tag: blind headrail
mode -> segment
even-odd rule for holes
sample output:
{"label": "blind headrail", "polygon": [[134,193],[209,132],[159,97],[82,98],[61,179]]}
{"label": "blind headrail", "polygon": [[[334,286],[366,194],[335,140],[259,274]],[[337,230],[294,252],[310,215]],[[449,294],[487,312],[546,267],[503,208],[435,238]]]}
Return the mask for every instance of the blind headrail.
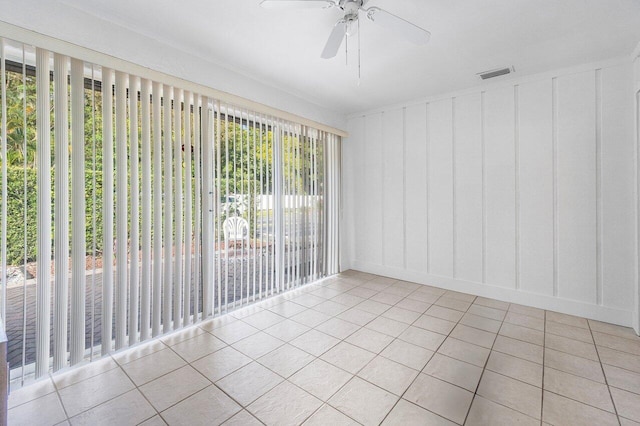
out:
{"label": "blind headrail", "polygon": [[103,53],[8,23],[0,20],[0,36],[16,40],[88,62],[127,73],[191,91],[231,104],[260,113],[304,125],[342,137],[348,137],[348,133],[343,130],[276,108],[248,99],[158,71]]}

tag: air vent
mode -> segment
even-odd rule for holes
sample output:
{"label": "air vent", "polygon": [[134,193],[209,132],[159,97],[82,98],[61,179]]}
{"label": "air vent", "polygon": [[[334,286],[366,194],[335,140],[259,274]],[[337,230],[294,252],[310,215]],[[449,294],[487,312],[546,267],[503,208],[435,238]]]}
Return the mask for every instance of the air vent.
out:
{"label": "air vent", "polygon": [[515,71],[516,70],[512,67],[509,67],[505,68],[486,71],[476,74],[483,80],[484,80],[504,75],[508,74]]}

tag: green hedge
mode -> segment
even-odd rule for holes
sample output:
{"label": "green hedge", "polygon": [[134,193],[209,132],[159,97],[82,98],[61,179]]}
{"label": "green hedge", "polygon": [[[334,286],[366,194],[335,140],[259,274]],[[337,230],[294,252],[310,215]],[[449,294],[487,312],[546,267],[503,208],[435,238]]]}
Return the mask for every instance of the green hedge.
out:
{"label": "green hedge", "polygon": [[[24,192],[25,170],[20,167],[8,167],[7,172],[8,195],[7,214],[7,261],[9,265],[21,265],[24,261],[24,239],[25,235],[24,218]],[[27,203],[26,218],[27,230],[26,252],[27,262],[35,261],[37,257],[37,170],[32,168],[26,168],[26,185]],[[85,170],[86,201],[86,232],[87,254],[92,252],[93,229],[92,224],[93,198],[93,170]],[[103,233],[102,208],[102,172],[96,171],[96,243],[98,251],[102,251],[103,243],[102,239]],[[55,197],[54,174],[53,170],[51,183],[52,201],[52,213],[54,207]],[[70,195],[69,212],[74,201]],[[53,237],[55,230],[53,222],[51,226]],[[0,196],[0,205],[4,202]]]}

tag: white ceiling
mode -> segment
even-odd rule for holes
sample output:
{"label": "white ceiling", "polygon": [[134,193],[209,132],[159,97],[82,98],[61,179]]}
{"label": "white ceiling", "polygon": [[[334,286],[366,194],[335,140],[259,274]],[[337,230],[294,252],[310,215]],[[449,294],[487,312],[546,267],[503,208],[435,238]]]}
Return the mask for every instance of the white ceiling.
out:
{"label": "white ceiling", "polygon": [[331,60],[320,59],[320,53],[334,23],[341,15],[339,9],[270,10],[259,7],[259,0],[57,0],[63,8],[73,7],[162,42],[336,111],[349,113],[475,86],[479,81],[475,74],[481,71],[513,65],[517,71],[514,76],[536,73],[630,54],[640,39],[640,0],[370,0],[367,6],[378,6],[431,31],[432,40],[427,46],[416,46],[405,42],[365,19],[361,23],[362,78],[358,86],[355,50],[357,39],[350,40],[349,66],[345,65],[344,45],[337,57]]}

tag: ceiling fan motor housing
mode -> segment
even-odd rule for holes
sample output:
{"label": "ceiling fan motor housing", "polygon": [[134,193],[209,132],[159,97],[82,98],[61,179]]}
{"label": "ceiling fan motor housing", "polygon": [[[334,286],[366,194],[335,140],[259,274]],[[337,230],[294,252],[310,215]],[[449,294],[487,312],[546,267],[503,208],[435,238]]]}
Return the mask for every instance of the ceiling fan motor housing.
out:
{"label": "ceiling fan motor housing", "polygon": [[365,1],[361,0],[340,0],[339,6],[345,13],[344,17],[340,20],[346,24],[346,36],[352,36],[355,32],[355,25],[358,20],[360,7],[361,9]]}
{"label": "ceiling fan motor housing", "polygon": [[357,15],[359,10],[364,4],[364,0],[340,0],[339,7],[345,11],[345,17],[348,15]]}

